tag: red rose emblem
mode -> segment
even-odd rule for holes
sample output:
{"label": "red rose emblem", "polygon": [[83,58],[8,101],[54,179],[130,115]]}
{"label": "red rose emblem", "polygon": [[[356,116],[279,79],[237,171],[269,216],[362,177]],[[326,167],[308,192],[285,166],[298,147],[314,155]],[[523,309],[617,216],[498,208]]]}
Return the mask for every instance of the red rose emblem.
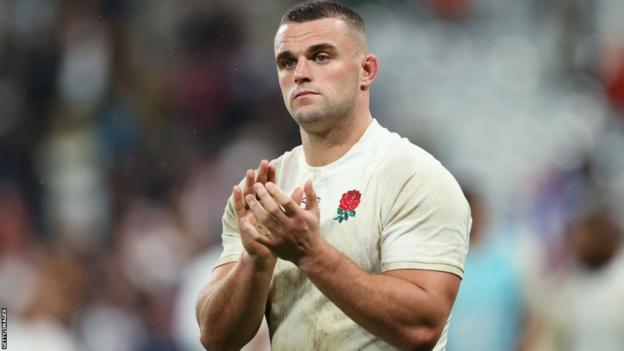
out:
{"label": "red rose emblem", "polygon": [[356,215],[355,209],[357,208],[360,202],[361,197],[361,193],[356,190],[350,190],[342,195],[337,211],[337,215],[334,219],[341,223],[351,217],[355,217]]}
{"label": "red rose emblem", "polygon": [[340,201],[339,208],[343,210],[344,211],[348,211],[356,209],[360,202],[361,195],[359,191],[355,190],[351,190],[343,194],[341,199]]}

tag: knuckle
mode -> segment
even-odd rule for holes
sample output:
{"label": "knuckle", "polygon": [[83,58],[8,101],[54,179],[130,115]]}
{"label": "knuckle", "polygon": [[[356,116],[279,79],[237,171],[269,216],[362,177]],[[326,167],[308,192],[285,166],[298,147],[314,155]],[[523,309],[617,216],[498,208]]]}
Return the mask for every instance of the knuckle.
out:
{"label": "knuckle", "polygon": [[268,216],[264,213],[257,213],[256,216],[258,221],[258,225],[265,225],[266,221],[267,223]]}
{"label": "knuckle", "polygon": [[268,208],[267,207],[267,212],[272,216],[276,216],[280,215],[281,211],[279,207],[275,205],[273,205]]}
{"label": "knuckle", "polygon": [[300,228],[306,226],[306,222],[304,218],[300,216],[296,216],[294,219],[294,226],[298,228]]}

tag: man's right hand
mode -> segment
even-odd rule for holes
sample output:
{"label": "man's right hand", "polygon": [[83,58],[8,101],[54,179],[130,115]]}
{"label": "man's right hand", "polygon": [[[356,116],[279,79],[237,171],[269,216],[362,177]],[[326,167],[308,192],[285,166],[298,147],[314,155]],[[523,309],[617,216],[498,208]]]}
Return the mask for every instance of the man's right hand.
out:
{"label": "man's right hand", "polygon": [[201,341],[205,348],[211,350],[238,350],[256,334],[266,308],[273,271],[278,258],[266,247],[252,239],[248,233],[240,229],[247,227],[241,225],[243,220],[258,225],[258,230],[267,233],[260,226],[253,213],[246,205],[244,201],[244,196],[252,194],[255,198],[254,184],[259,183],[265,184],[269,181],[275,182],[276,176],[276,168],[267,161],[262,160],[256,172],[248,170],[242,183],[233,188],[232,197],[232,206],[238,219],[240,237],[245,250],[239,262],[230,262],[216,267],[212,273],[209,280],[199,296],[196,311],[201,331]]}
{"label": "man's right hand", "polygon": [[243,198],[250,194],[255,196],[254,185],[256,182],[264,184],[276,181],[276,172],[275,165],[271,164],[266,160],[262,160],[259,165],[257,173],[250,169],[246,173],[244,190],[238,185],[234,186],[232,195],[234,201],[235,209],[238,220],[239,233],[241,234],[242,243],[248,255],[252,258],[258,260],[258,263],[274,263],[277,257],[266,247],[258,243],[249,236],[243,229],[242,221],[248,221],[258,229],[258,231],[266,235],[269,234],[268,229],[257,221],[252,211],[250,211]]}
{"label": "man's right hand", "polygon": [[[268,182],[276,183],[276,169],[274,164],[270,164],[267,160],[262,160],[259,165],[257,173],[250,169],[246,173],[244,190],[238,185],[233,187],[233,197],[238,223],[239,232],[241,236],[241,240],[247,254],[258,263],[263,264],[274,264],[278,257],[265,246],[259,243],[248,233],[244,229],[243,221],[247,221],[257,228],[259,233],[266,235],[271,235],[270,231],[263,225],[259,222],[244,200],[245,196],[250,194],[256,196],[254,188],[254,183],[260,183],[264,185]],[[300,205],[303,195],[303,190],[298,187],[293,192],[291,197]]]}

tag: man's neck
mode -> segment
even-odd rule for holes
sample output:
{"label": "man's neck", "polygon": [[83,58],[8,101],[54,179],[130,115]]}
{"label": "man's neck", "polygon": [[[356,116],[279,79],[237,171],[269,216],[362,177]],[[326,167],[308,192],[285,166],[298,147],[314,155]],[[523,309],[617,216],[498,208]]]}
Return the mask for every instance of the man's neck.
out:
{"label": "man's neck", "polygon": [[355,143],[357,143],[372,121],[372,117],[369,111],[364,115],[350,119],[346,119],[337,124],[328,132],[324,134],[314,134],[306,132],[304,129],[300,128],[303,148],[307,164],[316,167],[327,165],[339,159],[347,153]]}

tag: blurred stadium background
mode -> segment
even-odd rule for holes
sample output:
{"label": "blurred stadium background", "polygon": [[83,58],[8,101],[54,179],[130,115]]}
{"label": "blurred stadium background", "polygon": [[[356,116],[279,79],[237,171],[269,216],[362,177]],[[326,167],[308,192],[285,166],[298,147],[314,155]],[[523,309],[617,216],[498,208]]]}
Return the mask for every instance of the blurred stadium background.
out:
{"label": "blurred stadium background", "polygon": [[[295,1],[0,0],[0,306],[8,308],[8,350],[119,350],[200,350],[193,308],[197,292],[205,282],[220,251],[220,216],[232,185],[263,158],[271,159],[299,143],[298,130],[283,106],[274,68],[272,43],[280,16]],[[373,113],[381,124],[404,135],[439,158],[459,178],[473,206],[475,223],[466,274],[454,312],[448,350],[624,350],[624,256],[620,250],[624,212],[624,2],[620,0],[420,0],[370,1],[346,1],[360,10],[367,22],[370,48],[381,59],[381,72],[373,90]],[[266,350],[265,336],[247,350]]]}

